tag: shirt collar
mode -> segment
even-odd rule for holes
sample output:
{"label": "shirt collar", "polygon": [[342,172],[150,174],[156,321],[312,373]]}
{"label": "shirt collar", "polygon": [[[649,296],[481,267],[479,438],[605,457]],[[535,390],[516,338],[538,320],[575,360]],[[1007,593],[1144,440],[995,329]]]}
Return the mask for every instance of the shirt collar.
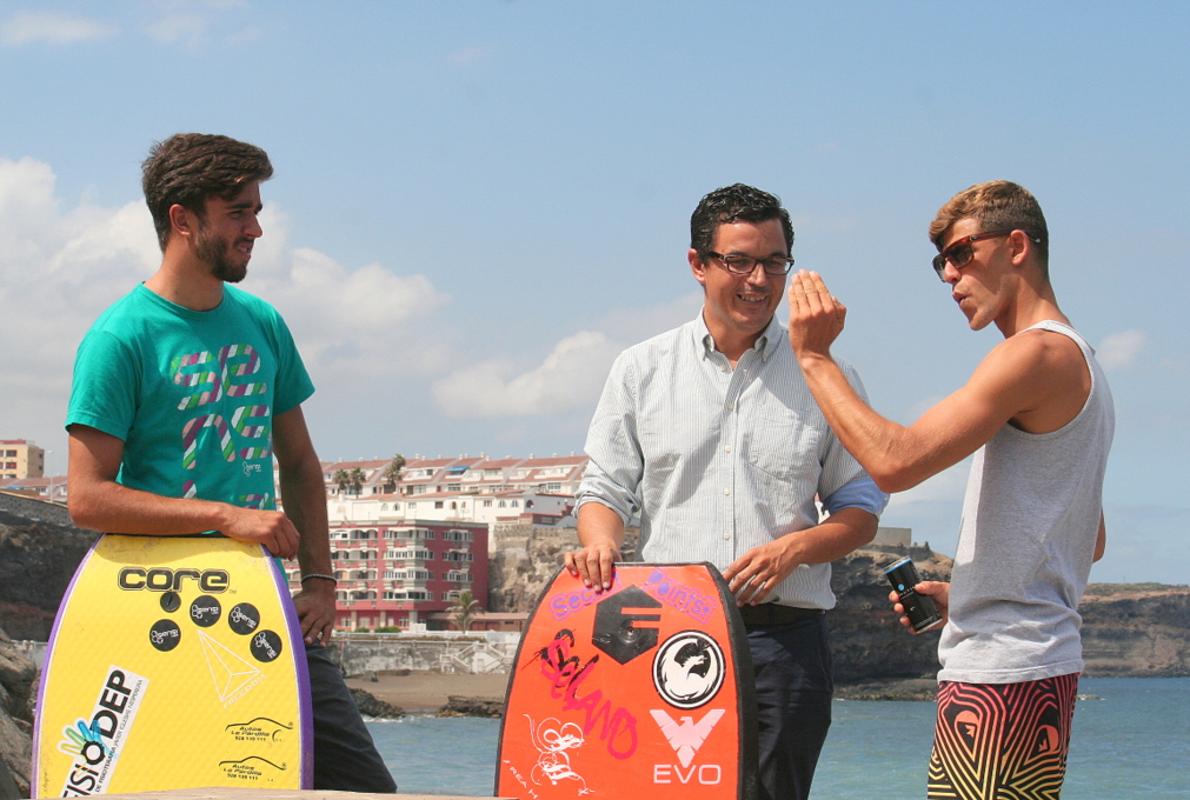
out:
{"label": "shirt collar", "polygon": [[[766,362],[777,350],[784,343],[786,334],[784,325],[775,316],[754,344],[752,349],[760,352],[762,360]],[[701,310],[692,324],[693,337],[695,345],[699,347],[703,358],[708,357],[717,349]]]}

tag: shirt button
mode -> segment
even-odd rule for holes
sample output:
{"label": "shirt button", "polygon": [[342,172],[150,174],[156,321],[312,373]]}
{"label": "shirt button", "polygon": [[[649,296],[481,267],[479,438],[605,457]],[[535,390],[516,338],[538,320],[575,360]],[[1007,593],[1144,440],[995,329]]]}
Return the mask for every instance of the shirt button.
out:
{"label": "shirt button", "polygon": [[730,489],[728,488],[724,488],[723,492],[725,496],[729,496],[730,494]]}
{"label": "shirt button", "polygon": [[730,540],[731,538],[731,533],[726,531],[723,535],[723,539],[726,540]]}
{"label": "shirt button", "polygon": [[731,453],[732,449],[730,445],[726,445],[728,446],[725,446],[724,451],[726,453]]}

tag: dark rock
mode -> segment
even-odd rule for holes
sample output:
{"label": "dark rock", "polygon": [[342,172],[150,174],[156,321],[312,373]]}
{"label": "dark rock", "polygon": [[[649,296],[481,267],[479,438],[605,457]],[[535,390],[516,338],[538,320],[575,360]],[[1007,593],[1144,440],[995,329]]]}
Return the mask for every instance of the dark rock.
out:
{"label": "dark rock", "polygon": [[406,712],[401,708],[380,700],[365,690],[357,688],[350,688],[349,690],[362,716],[380,719],[394,719],[406,716]]}
{"label": "dark rock", "polygon": [[[78,565],[98,534],[54,522],[25,519],[7,510],[0,503],[0,623],[13,639],[48,640],[60,601]],[[65,514],[64,509],[42,502],[48,515]],[[14,498],[3,496],[5,502],[12,503]],[[23,503],[36,503],[22,498]]]}
{"label": "dark rock", "polygon": [[17,800],[28,796],[27,793],[22,792],[5,763],[0,759],[0,800]]}
{"label": "dark rock", "polygon": [[437,716],[442,717],[455,717],[464,716],[475,717],[498,718],[503,716],[504,705],[502,701],[472,697],[449,695],[447,704],[438,711]]}
{"label": "dark rock", "polygon": [[836,685],[835,698],[842,700],[865,701],[871,700],[892,701],[934,701],[937,689],[937,682],[934,678],[887,680],[875,682],[868,682],[846,685]]}
{"label": "dark rock", "polygon": [[[32,753],[31,740],[32,712],[31,696],[36,685],[36,669],[32,661],[22,652],[0,630],[0,684],[4,688],[5,703],[0,712],[0,798],[29,796]],[[10,793],[13,786],[16,793]]]}

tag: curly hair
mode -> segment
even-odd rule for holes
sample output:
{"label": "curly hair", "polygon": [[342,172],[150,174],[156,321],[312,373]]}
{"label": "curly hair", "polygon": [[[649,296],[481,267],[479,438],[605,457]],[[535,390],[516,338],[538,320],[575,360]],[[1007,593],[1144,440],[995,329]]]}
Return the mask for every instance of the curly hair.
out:
{"label": "curly hair", "polygon": [[929,238],[940,252],[944,244],[943,236],[960,219],[973,218],[986,230],[1021,230],[1028,234],[1036,247],[1043,276],[1048,277],[1048,227],[1043,213],[1035,197],[1026,189],[1018,184],[1005,180],[993,180],[973,185],[956,194],[939,209],[929,227]]}
{"label": "curly hair", "polygon": [[154,144],[142,165],[142,184],[147,205],[152,215],[160,246],[164,252],[171,227],[168,211],[172,205],[179,204],[202,217],[208,196],[230,199],[239,193],[244,183],[266,180],[272,176],[273,168],[265,151],[259,147],[220,135],[181,132]]}
{"label": "curly hair", "polygon": [[774,195],[741,183],[737,183],[712,191],[702,198],[691,217],[691,248],[697,251],[704,258],[713,248],[716,231],[719,225],[741,221],[756,223],[778,218],[782,226],[787,246],[786,255],[791,254],[794,232],[788,211],[782,207],[780,199]]}

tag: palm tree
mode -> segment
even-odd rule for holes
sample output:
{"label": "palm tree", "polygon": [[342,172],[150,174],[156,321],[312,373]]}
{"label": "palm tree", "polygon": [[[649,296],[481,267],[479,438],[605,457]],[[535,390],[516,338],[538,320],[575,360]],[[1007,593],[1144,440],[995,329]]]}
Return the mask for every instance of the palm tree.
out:
{"label": "palm tree", "polygon": [[352,469],[349,475],[350,485],[353,493],[357,496],[361,494],[362,489],[366,476],[361,468],[357,467]]}
{"label": "palm tree", "polygon": [[334,474],[332,478],[336,485],[340,494],[345,493],[347,488],[350,484],[351,480],[350,476],[347,471],[343,469],[339,469]]}
{"label": "palm tree", "polygon": [[388,465],[384,469],[383,475],[385,482],[384,487],[385,493],[391,493],[395,491],[400,482],[403,469],[406,463],[405,457],[400,453],[396,453]]}
{"label": "palm tree", "polygon": [[481,609],[480,603],[474,597],[470,590],[464,590],[459,595],[454,605],[450,606],[447,610],[453,617],[454,622],[462,632],[466,633],[474,617]]}

